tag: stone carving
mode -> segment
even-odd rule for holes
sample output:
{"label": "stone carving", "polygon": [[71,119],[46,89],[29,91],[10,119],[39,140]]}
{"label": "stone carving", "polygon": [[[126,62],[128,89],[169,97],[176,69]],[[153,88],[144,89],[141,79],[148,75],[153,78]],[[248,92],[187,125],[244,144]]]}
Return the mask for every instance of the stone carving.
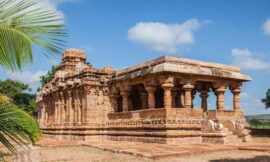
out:
{"label": "stone carving", "polygon": [[[240,109],[240,96],[242,82],[250,80],[249,77],[241,73],[238,67],[205,62],[169,56],[165,56],[137,65],[121,70],[114,70],[110,67],[105,67],[99,70],[86,61],[86,56],[85,52],[77,49],[70,49],[63,52],[63,56],[62,61],[56,70],[56,74],[52,81],[46,84],[39,93],[36,100],[40,109],[38,119],[43,132],[45,136],[60,138],[88,140],[92,139],[99,140],[108,140],[123,139],[143,142],[147,141],[165,143],[172,141],[176,143],[185,142],[186,137],[193,141],[202,142],[224,143],[227,136],[232,132],[243,141],[250,141],[249,133],[244,127],[245,119]],[[233,95],[233,99],[234,111],[227,111],[224,107],[224,94],[228,85]],[[208,94],[211,88],[212,87],[217,97],[217,110],[208,110],[207,105]],[[194,108],[193,102],[196,92],[199,92],[201,99],[201,106]]]}

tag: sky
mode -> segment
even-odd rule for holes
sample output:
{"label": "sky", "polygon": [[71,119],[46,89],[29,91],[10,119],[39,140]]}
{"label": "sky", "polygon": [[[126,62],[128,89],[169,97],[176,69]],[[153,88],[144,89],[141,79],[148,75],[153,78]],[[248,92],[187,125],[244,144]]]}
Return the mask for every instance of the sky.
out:
{"label": "sky", "polygon": [[[66,48],[79,48],[86,51],[88,61],[97,68],[101,68],[105,66],[110,66],[116,69],[124,68],[133,65],[164,55],[171,55],[175,56],[239,66],[244,74],[251,76],[252,81],[243,84],[241,96],[241,108],[247,115],[258,114],[270,114],[270,109],[266,110],[260,99],[265,97],[266,91],[270,86],[270,1],[266,0],[218,0],[204,0],[204,1],[192,0],[113,0],[41,0],[44,4],[56,10],[63,18],[69,32]],[[39,76],[43,75],[54,65],[60,63],[61,57],[53,57],[47,58],[37,51],[34,55],[34,63],[26,66],[21,72],[12,72],[0,70],[0,79],[10,78],[22,81],[28,84],[32,87],[33,93],[39,85]],[[232,108],[232,96],[229,90],[225,94],[225,107]],[[209,107],[213,109],[215,101],[215,97],[212,93],[209,98]],[[198,93],[194,105],[200,105]]]}

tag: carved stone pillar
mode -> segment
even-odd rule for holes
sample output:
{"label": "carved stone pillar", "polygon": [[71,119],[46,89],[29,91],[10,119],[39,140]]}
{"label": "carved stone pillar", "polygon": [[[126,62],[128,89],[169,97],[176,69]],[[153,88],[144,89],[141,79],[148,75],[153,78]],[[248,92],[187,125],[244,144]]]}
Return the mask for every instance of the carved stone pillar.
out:
{"label": "carved stone pillar", "polygon": [[60,92],[60,104],[61,108],[60,119],[60,125],[64,125],[65,121],[65,113],[66,115],[65,106],[65,100],[63,92]]}
{"label": "carved stone pillar", "polygon": [[148,97],[148,102],[147,100],[148,104],[148,108],[153,109],[155,108],[155,92],[156,88],[154,87],[146,87],[146,89]]}
{"label": "carved stone pillar", "polygon": [[191,108],[192,106],[192,90],[194,89],[194,85],[193,85],[189,83],[186,84],[182,86],[184,87],[182,87],[185,93],[184,98],[185,98],[184,100],[185,108]]}
{"label": "carved stone pillar", "polygon": [[86,105],[87,107],[86,101],[87,97],[86,90],[85,88],[82,88],[81,95],[81,123],[83,124],[87,122],[86,115],[87,111],[86,113]]}
{"label": "carved stone pillar", "polygon": [[180,107],[184,107],[185,105],[185,96],[184,95],[185,93],[182,89],[180,92]]}
{"label": "carved stone pillar", "polygon": [[118,95],[114,93],[110,94],[111,108],[111,112],[117,112],[117,107],[118,107],[117,103],[117,99],[119,95]]}
{"label": "carved stone pillar", "polygon": [[45,110],[45,117],[44,121],[45,119],[44,126],[48,126],[49,119],[48,118],[48,114],[49,112],[48,111],[50,110],[46,109]]}
{"label": "carved stone pillar", "polygon": [[209,95],[208,94],[209,90],[203,89],[204,90],[200,90],[201,103],[201,107],[203,110],[203,112],[206,112],[207,110],[207,99]]}
{"label": "carved stone pillar", "polygon": [[163,101],[164,99],[164,108],[171,108],[172,104],[172,96],[171,91],[174,86],[174,84],[172,83],[164,83],[163,82],[162,87],[164,91],[164,96]]}
{"label": "carved stone pillar", "polygon": [[217,109],[220,110],[224,110],[224,94],[226,90],[227,86],[227,84],[222,82],[218,83],[216,83],[213,85],[215,89],[215,93],[217,97]]}
{"label": "carved stone pillar", "polygon": [[56,93],[54,94],[53,95],[53,103],[54,115],[54,119],[53,124],[55,125],[59,124],[57,123],[58,121],[58,111],[59,113],[58,109],[58,105],[59,107],[58,102],[58,98],[57,100],[58,97]]}
{"label": "carved stone pillar", "polygon": [[91,104],[90,106],[91,103],[89,102],[93,102],[93,99],[91,95],[92,95],[91,88],[90,86],[85,86],[84,89],[84,93],[83,91],[84,96],[83,99],[84,97],[83,102],[83,119],[82,117],[83,124],[88,124],[86,123],[90,122],[90,108]]}
{"label": "carved stone pillar", "polygon": [[78,97],[79,93],[77,89],[75,89],[73,95],[73,103],[74,101],[73,106],[73,111],[74,109],[73,117],[73,121],[76,125],[79,121],[78,118],[79,120],[79,95]]}
{"label": "carved stone pillar", "polygon": [[68,90],[67,93],[67,110],[68,114],[67,112],[68,116],[67,114],[68,119],[67,117],[68,121],[68,123],[70,126],[73,121],[73,116],[72,101],[72,95],[71,90]]}
{"label": "carved stone pillar", "polygon": [[240,111],[240,98],[241,88],[242,84],[240,83],[232,83],[234,84],[230,84],[230,89],[233,94],[233,102],[234,110],[236,111]]}
{"label": "carved stone pillar", "polygon": [[122,104],[123,108],[123,112],[128,112],[129,110],[129,91],[121,91],[120,95],[121,95],[123,99]]}
{"label": "carved stone pillar", "polygon": [[177,88],[173,88],[171,94],[172,92],[172,107],[175,108],[177,107],[176,100],[175,101],[177,94]]}
{"label": "carved stone pillar", "polygon": [[40,108],[40,121],[39,122],[41,127],[44,127],[45,125],[46,120],[45,117],[45,106],[42,100],[39,104]]}
{"label": "carved stone pillar", "polygon": [[78,102],[78,125],[81,125],[82,121],[82,118],[83,114],[82,116],[83,112],[83,101],[82,103],[83,99],[83,93],[82,92],[77,95],[79,95]]}
{"label": "carved stone pillar", "polygon": [[147,101],[148,103],[147,93],[143,92],[141,92],[140,95],[140,97],[142,105],[142,109],[147,109]]}

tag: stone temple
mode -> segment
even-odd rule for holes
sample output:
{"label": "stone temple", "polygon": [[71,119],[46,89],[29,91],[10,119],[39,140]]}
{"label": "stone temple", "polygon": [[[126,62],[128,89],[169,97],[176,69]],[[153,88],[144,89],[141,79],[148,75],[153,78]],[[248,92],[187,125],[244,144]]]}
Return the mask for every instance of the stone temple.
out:
{"label": "stone temple", "polygon": [[[37,102],[39,109],[39,115],[38,120],[45,137],[50,138],[74,140],[95,141],[125,141],[173,144],[188,143],[215,143],[220,144],[240,142],[247,142],[251,140],[248,129],[248,125],[241,110],[239,95],[240,95],[242,83],[251,80],[250,77],[241,73],[240,68],[234,66],[200,61],[170,56],[164,56],[133,66],[120,70],[114,70],[110,67],[105,67],[102,69],[98,69],[86,62],[86,56],[85,52],[77,49],[70,49],[63,52],[63,56],[62,61],[58,67],[53,80],[46,84],[39,93],[37,98]],[[224,94],[226,91],[233,96],[231,100],[233,108],[224,108]],[[209,107],[207,100],[210,92],[216,96],[216,103],[215,107]],[[200,106],[195,106],[193,103],[196,94],[200,102]]]}

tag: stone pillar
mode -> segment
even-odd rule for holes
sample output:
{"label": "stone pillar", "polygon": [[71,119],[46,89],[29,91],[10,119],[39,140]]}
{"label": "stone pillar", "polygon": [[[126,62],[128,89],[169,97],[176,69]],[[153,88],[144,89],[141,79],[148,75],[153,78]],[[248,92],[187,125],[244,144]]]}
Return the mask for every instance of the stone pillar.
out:
{"label": "stone pillar", "polygon": [[192,85],[189,83],[186,84],[182,86],[184,87],[182,87],[185,93],[184,96],[184,100],[185,108],[191,108],[192,106],[192,90],[194,89],[194,85]]}
{"label": "stone pillar", "polygon": [[65,114],[66,116],[65,107],[65,100],[63,92],[60,92],[60,99],[61,111],[60,116],[61,114],[60,119],[60,125],[64,125],[65,121]]}
{"label": "stone pillar", "polygon": [[81,125],[82,119],[82,102],[81,104],[82,98],[81,99],[82,95],[80,93],[76,94],[78,95],[77,104],[78,108],[77,109],[78,114],[77,115],[77,124],[80,125]]}
{"label": "stone pillar", "polygon": [[142,105],[142,109],[147,109],[147,101],[148,103],[147,93],[143,92],[141,92],[140,95],[140,97]]}
{"label": "stone pillar", "polygon": [[224,110],[224,94],[226,90],[227,86],[228,85],[224,82],[217,82],[213,84],[213,86],[215,89],[215,93],[217,97],[217,110]]}
{"label": "stone pillar", "polygon": [[185,105],[185,96],[184,95],[185,93],[182,89],[180,92],[180,107],[184,107]]}
{"label": "stone pillar", "polygon": [[56,119],[57,122],[58,127],[60,125],[61,111],[61,104],[60,95],[57,91],[57,96],[56,100],[57,106],[57,121]]}
{"label": "stone pillar", "polygon": [[40,113],[39,111],[40,116],[40,120],[39,121],[40,127],[44,127],[45,125],[46,120],[45,117],[45,106],[43,101],[42,100],[39,104],[40,108]]}
{"label": "stone pillar", "polygon": [[209,95],[208,94],[209,91],[207,90],[200,90],[201,95],[200,93],[201,101],[201,107],[203,110],[203,112],[206,112],[207,110],[207,99]]}
{"label": "stone pillar", "polygon": [[122,104],[123,108],[123,112],[128,112],[129,110],[129,91],[123,91],[119,94],[121,95],[123,99]]}
{"label": "stone pillar", "polygon": [[175,108],[177,107],[177,104],[175,98],[176,100],[177,94],[177,88],[173,88],[172,91],[172,107]]}
{"label": "stone pillar", "polygon": [[86,88],[84,88],[82,94],[81,92],[82,97],[81,95],[82,101],[81,102],[82,106],[82,110],[81,114],[82,112],[81,120],[82,124],[85,124],[87,121],[86,117],[87,115],[86,116],[87,112],[86,109],[87,105],[86,100],[87,102],[87,93]]}
{"label": "stone pillar", "polygon": [[59,109],[60,107],[58,99],[58,95],[55,95],[54,99],[55,107],[54,106],[55,111],[54,114],[55,112],[55,117],[54,124],[56,125],[60,124],[58,123],[59,117]]}
{"label": "stone pillar", "polygon": [[240,83],[233,83],[235,84],[230,84],[230,89],[233,94],[233,102],[234,110],[236,111],[240,111],[240,98],[241,88],[242,84]]}
{"label": "stone pillar", "polygon": [[223,110],[224,108],[224,94],[226,89],[225,88],[221,88],[221,87],[217,89],[216,89],[215,93],[216,91],[217,101],[217,109],[219,110]]}
{"label": "stone pillar", "polygon": [[148,108],[153,109],[155,108],[155,92],[156,88],[154,87],[146,87],[146,89],[148,96]]}
{"label": "stone pillar", "polygon": [[172,104],[172,96],[171,91],[174,86],[174,84],[172,83],[164,83],[163,82],[162,87],[164,91],[164,96],[163,101],[164,99],[164,108],[171,108]]}
{"label": "stone pillar", "polygon": [[48,116],[48,109],[45,109],[45,117],[44,121],[45,119],[44,126],[48,126],[48,119],[49,121]]}
{"label": "stone pillar", "polygon": [[79,100],[78,91],[76,88],[73,93],[73,108],[74,112],[73,113],[73,120],[74,124],[77,124],[78,122],[79,108],[79,104],[78,106],[79,101],[77,100]]}
{"label": "stone pillar", "polygon": [[117,95],[115,93],[111,93],[110,95],[111,109],[110,111],[113,112],[117,112]]}
{"label": "stone pillar", "polygon": [[58,95],[58,120],[57,120],[59,127],[61,124],[61,118],[62,108],[60,95]]}
{"label": "stone pillar", "polygon": [[71,125],[73,120],[73,116],[72,103],[72,95],[71,90],[68,90],[67,93],[67,117],[68,125]]}
{"label": "stone pillar", "polygon": [[94,90],[90,87],[92,86],[85,86],[84,89],[84,93],[83,108],[83,124],[86,124],[90,122],[90,109],[94,107],[95,107],[95,99],[92,94],[94,93]]}

